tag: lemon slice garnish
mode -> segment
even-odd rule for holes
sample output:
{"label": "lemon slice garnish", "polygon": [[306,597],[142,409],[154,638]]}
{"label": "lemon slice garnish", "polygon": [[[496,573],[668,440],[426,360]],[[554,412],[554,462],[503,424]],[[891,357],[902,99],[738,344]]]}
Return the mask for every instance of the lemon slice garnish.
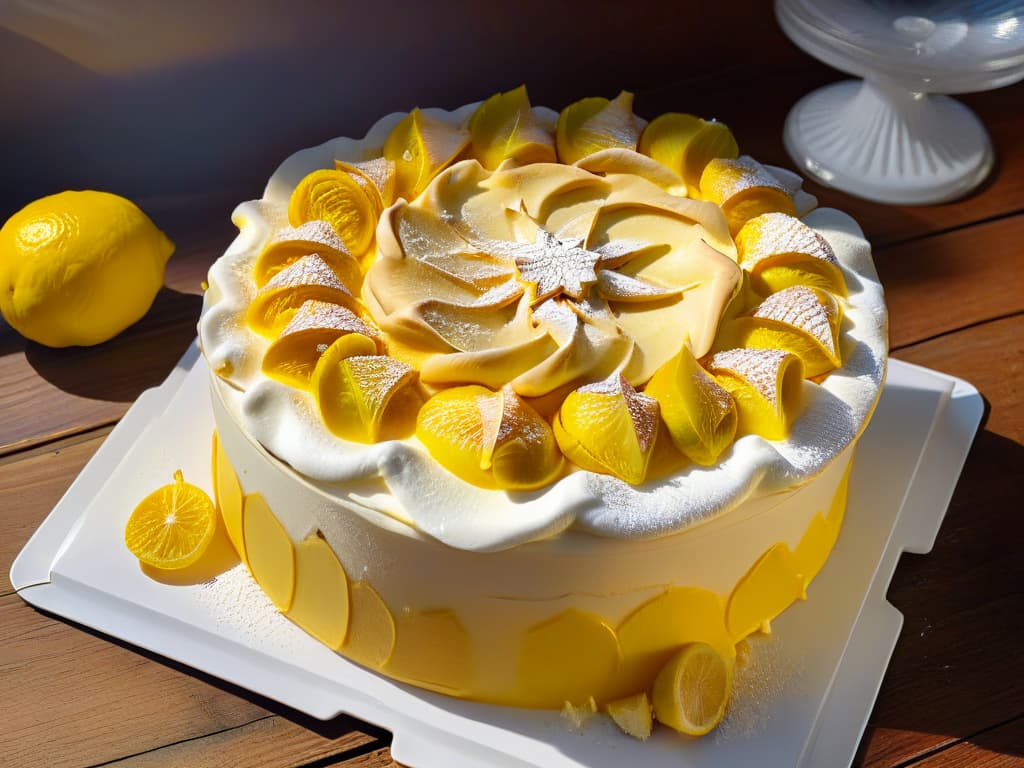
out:
{"label": "lemon slice garnish", "polygon": [[334,169],[322,169],[310,173],[299,182],[289,199],[288,214],[289,222],[294,228],[311,221],[322,220],[329,223],[352,255],[359,258],[368,250],[373,240],[379,211],[370,193],[348,172]]}
{"label": "lemon slice garnish", "polygon": [[732,684],[732,664],[711,646],[703,643],[693,643],[684,646],[661,670],[655,680],[653,691],[653,707],[658,721],[682,733],[695,736],[706,734],[722,720],[730,696]]}
{"label": "lemon slice garnish", "polygon": [[126,524],[124,536],[127,548],[144,564],[163,570],[175,570],[184,568],[197,562],[210,545],[217,527],[217,515],[213,502],[203,490],[184,481],[181,469],[174,473],[174,483],[161,487],[143,499],[135,508]]}

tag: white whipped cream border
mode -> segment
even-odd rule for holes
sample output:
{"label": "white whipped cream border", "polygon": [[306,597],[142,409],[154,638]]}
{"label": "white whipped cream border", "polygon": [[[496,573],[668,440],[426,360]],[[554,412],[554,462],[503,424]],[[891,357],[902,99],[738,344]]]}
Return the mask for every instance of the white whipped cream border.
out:
{"label": "white whipped cream border", "polygon": [[[859,436],[877,402],[885,372],[887,353],[887,328],[883,293],[861,228],[848,216],[832,209],[813,210],[802,219],[830,241],[848,284],[842,338],[843,367],[831,373],[821,385],[804,381],[806,407],[785,441],[769,441],[757,436],[740,437],[714,467],[691,466],[669,478],[633,487],[613,477],[576,470],[547,488],[524,493],[485,490],[466,483],[438,465],[415,438],[369,445],[347,442],[329,433],[320,421],[312,396],[264,377],[258,368],[268,342],[249,331],[243,317],[253,294],[252,264],[273,232],[287,223],[285,213],[290,192],[309,171],[332,166],[335,158],[356,162],[379,155],[388,132],[404,115],[397,112],[378,121],[363,140],[340,138],[294,153],[272,174],[261,200],[240,204],[232,216],[240,234],[211,269],[199,329],[200,344],[212,369],[223,375],[213,382],[244,429],[273,454],[313,481],[326,497],[355,502],[362,514],[381,513],[457,549],[491,552],[553,535],[570,527],[607,537],[644,538],[675,533],[737,507],[746,499],[791,488],[811,480]],[[452,112],[425,110],[430,116],[457,124],[466,122],[477,105],[472,103]],[[541,120],[553,125],[558,114],[543,108],[534,108]],[[800,192],[797,201],[801,212],[812,206],[814,199]],[[783,180],[792,183],[795,174],[772,168]]]}

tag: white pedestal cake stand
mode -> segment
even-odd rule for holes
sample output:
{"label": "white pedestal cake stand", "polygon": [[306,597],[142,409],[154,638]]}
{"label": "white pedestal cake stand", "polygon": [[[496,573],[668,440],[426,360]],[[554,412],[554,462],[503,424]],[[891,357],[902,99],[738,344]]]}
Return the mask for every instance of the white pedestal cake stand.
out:
{"label": "white pedestal cake stand", "polygon": [[1019,0],[978,0],[972,2],[888,0],[776,0],[776,15],[782,29],[793,42],[815,58],[864,80],[841,82],[818,89],[802,99],[789,111],[784,130],[785,147],[797,166],[819,182],[860,197],[885,203],[920,204],[942,202],[963,196],[985,179],[994,164],[993,147],[983,124],[969,108],[943,94],[979,91],[1005,86],[1024,78],[1024,3]]}

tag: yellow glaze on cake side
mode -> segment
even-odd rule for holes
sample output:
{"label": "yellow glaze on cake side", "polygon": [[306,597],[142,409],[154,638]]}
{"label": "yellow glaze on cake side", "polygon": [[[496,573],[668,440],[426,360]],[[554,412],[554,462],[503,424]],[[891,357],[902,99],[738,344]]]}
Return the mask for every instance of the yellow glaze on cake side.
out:
{"label": "yellow glaze on cake side", "polygon": [[[527,544],[499,554],[454,553],[437,542],[384,520],[372,545],[364,538],[377,513],[335,501],[325,516],[323,496],[239,431],[227,414],[223,400],[215,400],[216,421],[223,432],[215,442],[220,472],[217,500],[222,510],[235,508],[224,496],[238,481],[232,465],[245,477],[260,477],[260,492],[247,492],[243,506],[246,549],[240,553],[260,585],[288,617],[340,654],[396,679],[458,697],[530,708],[560,708],[565,701],[582,702],[592,696],[599,704],[648,689],[662,666],[684,644],[702,641],[733,660],[737,643],[752,632],[769,630],[770,621],[796,600],[806,596],[807,586],[826,561],[838,535],[846,502],[849,455],[807,487],[781,494],[752,511],[746,508],[673,536],[651,541],[617,542],[618,557],[600,540],[585,534]],[[579,591],[578,568],[632,573],[630,564],[672,550],[677,560],[698,557],[701,551],[714,553],[715,528],[722,535],[758,539],[741,543],[751,555],[731,563],[700,583],[657,581],[619,593],[612,584]],[[451,572],[419,579],[441,551],[466,562],[451,564]],[[495,569],[507,577],[538,572],[544,573],[515,593],[493,576]],[[287,529],[275,518],[274,504],[287,504]],[[802,518],[797,526],[775,524],[793,516]],[[357,582],[345,574],[362,574]],[[774,537],[776,528],[789,535]]]}

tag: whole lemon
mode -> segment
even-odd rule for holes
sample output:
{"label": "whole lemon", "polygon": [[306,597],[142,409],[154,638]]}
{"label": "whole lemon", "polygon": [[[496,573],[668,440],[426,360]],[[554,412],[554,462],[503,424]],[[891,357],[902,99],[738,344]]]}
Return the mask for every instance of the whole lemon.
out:
{"label": "whole lemon", "polygon": [[36,200],[12,216],[0,230],[0,311],[9,324],[23,336],[50,347],[88,346],[106,342],[145,315],[163,284],[165,266],[175,246],[133,202],[114,194],[88,190],[64,192]]}

